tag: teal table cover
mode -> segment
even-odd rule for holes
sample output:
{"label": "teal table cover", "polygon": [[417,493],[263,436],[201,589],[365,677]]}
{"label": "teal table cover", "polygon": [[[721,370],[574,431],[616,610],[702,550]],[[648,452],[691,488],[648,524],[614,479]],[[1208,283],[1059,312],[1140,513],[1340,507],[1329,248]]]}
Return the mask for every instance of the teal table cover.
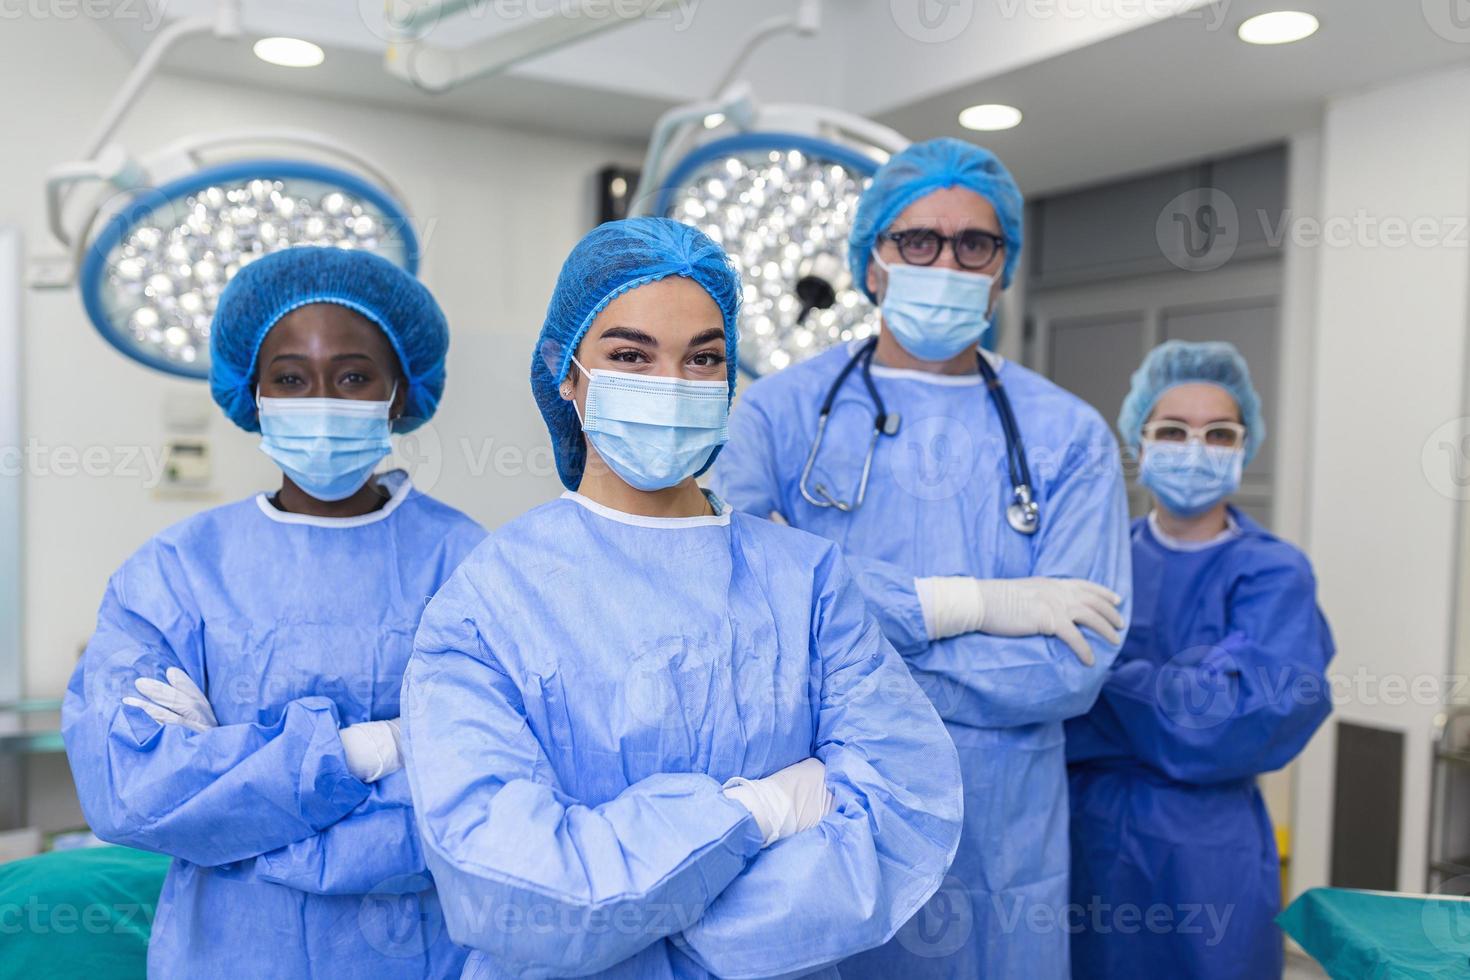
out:
{"label": "teal table cover", "polygon": [[146,977],[146,954],[154,913],[171,858],[123,847],[110,846],[49,853],[0,865],[0,980],[34,980],[38,978],[86,978],[92,980]]}
{"label": "teal table cover", "polygon": [[1277,917],[1277,923],[1337,980],[1465,980],[1470,977],[1470,899],[1451,896],[1413,895],[1318,887],[1305,892]]}

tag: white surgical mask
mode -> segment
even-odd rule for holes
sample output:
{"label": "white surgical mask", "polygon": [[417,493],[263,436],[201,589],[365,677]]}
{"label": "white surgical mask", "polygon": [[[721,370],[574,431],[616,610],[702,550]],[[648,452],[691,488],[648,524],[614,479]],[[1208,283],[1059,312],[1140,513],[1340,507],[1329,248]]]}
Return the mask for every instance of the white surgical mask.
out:
{"label": "white surgical mask", "polygon": [[1193,517],[1205,512],[1239,488],[1244,466],[1244,449],[1207,446],[1196,439],[1183,444],[1154,442],[1145,444],[1138,481],[1153,493],[1167,510],[1182,517]]}
{"label": "white surgical mask", "polygon": [[261,448],[299,488],[316,499],[331,502],[348,498],[365,484],[380,461],[390,453],[391,407],[397,385],[387,401],[330,398],[272,398],[256,396],[261,433]]}
{"label": "white surgical mask", "polygon": [[589,381],[584,413],[579,412],[582,428],[599,455],[618,476],[637,489],[649,491],[671,487],[704,469],[728,437],[729,390],[727,381],[698,381],[596,369],[589,372],[573,357],[573,362]]}
{"label": "white surgical mask", "polygon": [[982,339],[991,327],[990,298],[995,278],[987,274],[936,267],[885,263],[875,250],[872,257],[887,274],[887,283],[881,305],[884,325],[907,352],[922,361],[947,361]]}

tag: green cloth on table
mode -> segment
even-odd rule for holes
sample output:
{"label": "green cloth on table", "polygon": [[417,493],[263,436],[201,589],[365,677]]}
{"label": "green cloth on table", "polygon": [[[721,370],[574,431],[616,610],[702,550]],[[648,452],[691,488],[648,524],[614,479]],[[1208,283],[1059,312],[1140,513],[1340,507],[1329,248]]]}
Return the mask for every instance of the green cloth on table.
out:
{"label": "green cloth on table", "polygon": [[46,978],[144,978],[146,973],[146,955],[155,908],[171,859],[164,855],[111,846],[49,853],[0,865],[0,980]]}
{"label": "green cloth on table", "polygon": [[1447,896],[1419,896],[1318,887],[1305,892],[1277,917],[1277,923],[1326,969],[1330,977],[1355,980],[1461,980],[1470,976],[1470,899]]}

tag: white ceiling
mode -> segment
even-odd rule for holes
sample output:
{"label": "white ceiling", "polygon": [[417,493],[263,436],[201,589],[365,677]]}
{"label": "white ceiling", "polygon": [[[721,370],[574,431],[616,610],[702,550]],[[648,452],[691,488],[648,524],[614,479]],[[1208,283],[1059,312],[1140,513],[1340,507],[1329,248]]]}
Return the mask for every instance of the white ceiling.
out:
{"label": "white ceiling", "polygon": [[[1020,106],[1026,118],[1012,131],[969,135],[995,150],[1013,169],[1029,194],[1072,187],[1279,140],[1317,124],[1327,98],[1455,64],[1470,64],[1470,28],[1458,44],[1434,32],[1422,12],[1436,0],[1264,0],[1234,0],[1224,23],[1214,28],[1210,7],[1124,34],[1022,68],[964,85],[876,117],[910,136],[966,135],[956,122],[958,111],[975,103],[998,102]],[[1319,33],[1299,43],[1270,47],[1246,45],[1236,38],[1235,29],[1249,16],[1285,6],[1314,12],[1322,22]]]}
{"label": "white ceiling", "polygon": [[[786,102],[821,102],[871,116],[916,139],[964,133],[954,121],[960,109],[980,101],[1019,105],[1027,118],[1012,132],[968,135],[997,150],[1033,195],[1277,140],[1314,124],[1328,96],[1470,60],[1470,37],[1429,23],[1435,3],[1400,0],[1292,0],[1289,6],[1318,13],[1323,30],[1304,42],[1271,49],[1238,42],[1234,29],[1248,16],[1283,4],[1256,0],[825,0],[823,29],[817,38],[780,37],[759,49],[744,72],[762,99]],[[383,71],[382,0],[244,0],[244,25],[248,35],[285,34],[313,39],[329,51],[325,66],[305,71],[266,66],[250,54],[248,44],[200,38],[184,42],[164,63],[168,71],[528,128],[569,132],[641,143],[666,107],[709,96],[746,34],[764,18],[793,11],[796,0],[684,0],[659,20],[619,28],[437,96],[421,92]],[[516,13],[559,10],[567,0],[477,0],[468,13],[439,23],[427,37],[433,43],[456,48],[524,22]],[[126,46],[139,51],[147,39],[142,19],[102,21]],[[164,19],[211,11],[212,0],[169,0]]]}

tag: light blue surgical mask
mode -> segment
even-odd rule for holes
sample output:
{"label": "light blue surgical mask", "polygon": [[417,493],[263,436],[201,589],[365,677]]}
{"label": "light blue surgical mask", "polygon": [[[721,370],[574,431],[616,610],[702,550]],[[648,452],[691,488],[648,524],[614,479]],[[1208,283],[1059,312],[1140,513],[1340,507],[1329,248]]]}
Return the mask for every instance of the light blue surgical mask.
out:
{"label": "light blue surgical mask", "polygon": [[697,381],[595,369],[589,372],[573,357],[573,362],[589,380],[584,412],[579,412],[582,428],[597,453],[620,478],[637,489],[651,491],[671,487],[703,469],[717,449],[728,440],[729,385],[724,381]]}
{"label": "light blue surgical mask", "polygon": [[269,398],[257,396],[262,449],[299,488],[317,500],[332,502],[349,498],[367,482],[379,462],[390,453],[391,409],[393,395],[386,401],[327,398]]}
{"label": "light blue surgical mask", "polygon": [[1153,493],[1167,510],[1182,517],[1192,517],[1203,513],[1237,490],[1241,481],[1245,454],[1243,449],[1208,446],[1196,439],[1185,443],[1145,443],[1138,481]]}
{"label": "light blue surgical mask", "polygon": [[873,258],[888,276],[881,304],[884,326],[907,352],[921,360],[938,362],[949,360],[980,341],[991,327],[990,300],[994,278],[988,274],[906,264],[888,265],[874,251]]}

